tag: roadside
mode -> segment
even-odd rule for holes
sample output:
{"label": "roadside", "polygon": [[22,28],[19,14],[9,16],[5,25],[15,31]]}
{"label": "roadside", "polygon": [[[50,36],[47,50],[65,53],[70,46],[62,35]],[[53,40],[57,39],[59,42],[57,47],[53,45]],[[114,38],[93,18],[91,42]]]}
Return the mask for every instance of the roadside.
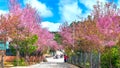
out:
{"label": "roadside", "polygon": [[28,66],[24,66],[10,67],[11,68],[80,68],[76,66],[68,63],[64,63],[64,58],[55,59],[52,57],[48,57],[50,58],[46,58],[48,62],[42,62],[38,64]]}

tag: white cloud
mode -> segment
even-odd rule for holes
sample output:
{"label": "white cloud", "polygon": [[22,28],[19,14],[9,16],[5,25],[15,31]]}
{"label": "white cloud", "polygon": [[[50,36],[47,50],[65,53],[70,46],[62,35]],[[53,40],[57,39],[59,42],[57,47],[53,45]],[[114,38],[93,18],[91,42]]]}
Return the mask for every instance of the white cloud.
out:
{"label": "white cloud", "polygon": [[48,28],[49,31],[58,31],[59,29],[60,23],[55,23],[47,21],[45,21],[41,23],[42,27],[44,28]]}
{"label": "white cloud", "polygon": [[118,0],[118,4],[117,7],[120,8],[120,0]]}
{"label": "white cloud", "polygon": [[[102,2],[103,3],[107,2],[107,0],[60,0],[59,6],[59,10],[61,17],[61,21],[67,21],[69,24],[73,21],[77,21],[85,18],[89,15],[90,15],[92,8],[93,10],[93,4],[94,6],[97,2],[98,1],[101,3]],[[82,13],[83,10],[86,10],[81,8],[80,7],[78,4],[79,2],[86,6],[87,10],[84,12],[86,13]]]}
{"label": "white cloud", "polygon": [[49,9],[45,4],[40,2],[41,1],[35,0],[24,0],[25,5],[26,3],[29,4],[34,8],[38,10],[39,13],[40,11],[40,15],[43,17],[49,17],[53,16],[53,14],[51,10],[50,11],[50,7]]}
{"label": "white cloud", "polygon": [[8,13],[8,11],[2,10],[0,10],[0,15]]}
{"label": "white cloud", "polygon": [[106,0],[79,0],[79,2],[85,5],[89,10],[93,9],[93,5],[96,5],[97,1],[104,3],[108,1]]}
{"label": "white cloud", "polygon": [[59,6],[59,10],[61,15],[61,20],[63,21],[67,21],[68,23],[72,23],[70,22],[77,20],[75,21],[79,20],[79,17],[77,16],[80,16],[82,12],[82,9],[80,7],[79,9],[78,2],[77,0],[65,0],[67,1],[63,0],[60,0]]}

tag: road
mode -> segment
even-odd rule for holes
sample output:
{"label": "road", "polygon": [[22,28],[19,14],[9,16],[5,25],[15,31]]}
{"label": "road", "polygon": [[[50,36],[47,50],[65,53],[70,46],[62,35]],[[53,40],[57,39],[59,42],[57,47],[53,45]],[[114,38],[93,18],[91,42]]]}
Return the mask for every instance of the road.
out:
{"label": "road", "polygon": [[63,58],[57,59],[53,59],[53,57],[49,57],[51,58],[46,58],[48,62],[42,62],[38,64],[33,65],[25,67],[11,67],[14,68],[80,68],[73,65],[66,63],[64,63],[64,59]]}
{"label": "road", "polygon": [[28,68],[79,68],[75,66],[67,63],[63,63],[57,62],[59,63],[54,62],[56,63],[52,62],[47,62],[43,63],[31,66]]}

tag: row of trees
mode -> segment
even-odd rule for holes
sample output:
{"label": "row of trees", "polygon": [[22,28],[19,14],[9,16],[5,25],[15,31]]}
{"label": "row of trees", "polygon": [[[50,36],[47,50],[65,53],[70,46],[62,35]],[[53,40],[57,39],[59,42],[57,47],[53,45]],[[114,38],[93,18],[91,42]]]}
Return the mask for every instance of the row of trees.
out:
{"label": "row of trees", "polygon": [[[63,47],[71,49],[75,51],[81,50],[79,51],[81,51],[90,53],[94,51],[97,51],[99,55],[98,58],[99,56],[99,64],[101,63],[100,60],[100,54],[104,52],[105,52],[107,46],[107,48],[113,48],[111,47],[120,45],[119,43],[120,35],[120,15],[119,17],[120,12],[118,11],[120,11],[115,4],[111,3],[107,3],[103,4],[99,2],[97,2],[97,5],[94,5],[94,9],[91,14],[87,19],[81,21],[75,22],[74,22],[70,25],[69,25],[66,23],[61,26],[59,34],[61,35],[62,39],[62,44],[66,46]],[[113,67],[111,59],[110,60],[110,68],[112,68]],[[100,68],[100,64],[99,67]]]}
{"label": "row of trees", "polygon": [[46,51],[47,51],[48,48],[51,48],[55,50],[56,49],[58,49],[58,45],[56,41],[54,41],[54,35],[51,33],[46,29],[41,28],[41,23],[40,14],[36,13],[38,12],[28,4],[24,7],[21,7],[21,6],[18,2],[17,0],[9,0],[9,12],[6,14],[0,16],[0,39],[1,41],[5,41],[5,42],[9,40],[10,38],[10,44],[16,49],[17,53],[17,58],[18,56],[17,60],[19,60],[20,52],[20,51],[24,51],[22,53],[26,56],[25,58],[27,63],[28,61],[28,55],[29,57],[32,52],[33,52],[42,53]]}

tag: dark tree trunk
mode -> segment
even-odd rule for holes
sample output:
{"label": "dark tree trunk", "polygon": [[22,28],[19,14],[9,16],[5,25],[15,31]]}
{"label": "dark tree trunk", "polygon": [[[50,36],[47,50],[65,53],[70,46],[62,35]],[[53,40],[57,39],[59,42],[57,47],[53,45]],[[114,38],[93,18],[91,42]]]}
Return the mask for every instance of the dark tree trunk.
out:
{"label": "dark tree trunk", "polygon": [[1,55],[0,59],[1,59],[0,63],[2,68],[4,68],[4,51],[1,51],[0,55]]}
{"label": "dark tree trunk", "polygon": [[16,58],[17,62],[17,66],[19,66],[20,55],[19,50],[20,49],[16,49],[17,51]]}
{"label": "dark tree trunk", "polygon": [[25,60],[27,65],[29,65],[29,57],[28,53],[26,53]]}
{"label": "dark tree trunk", "polygon": [[98,51],[98,68],[101,68],[100,64],[101,66],[101,59],[100,61],[101,57],[100,59],[101,55],[100,51]]}
{"label": "dark tree trunk", "polygon": [[[112,60],[110,59],[112,59],[111,55],[109,59],[110,61],[110,68],[112,68]],[[110,46],[109,54],[112,55],[111,52],[111,48]]]}
{"label": "dark tree trunk", "polygon": [[94,67],[92,66],[93,62],[92,64],[92,57],[93,59],[92,54],[92,50],[90,53],[90,68]]}
{"label": "dark tree trunk", "polygon": [[84,62],[84,68],[86,68],[86,64],[87,58],[87,54],[88,53],[84,52],[84,59],[83,64]]}

